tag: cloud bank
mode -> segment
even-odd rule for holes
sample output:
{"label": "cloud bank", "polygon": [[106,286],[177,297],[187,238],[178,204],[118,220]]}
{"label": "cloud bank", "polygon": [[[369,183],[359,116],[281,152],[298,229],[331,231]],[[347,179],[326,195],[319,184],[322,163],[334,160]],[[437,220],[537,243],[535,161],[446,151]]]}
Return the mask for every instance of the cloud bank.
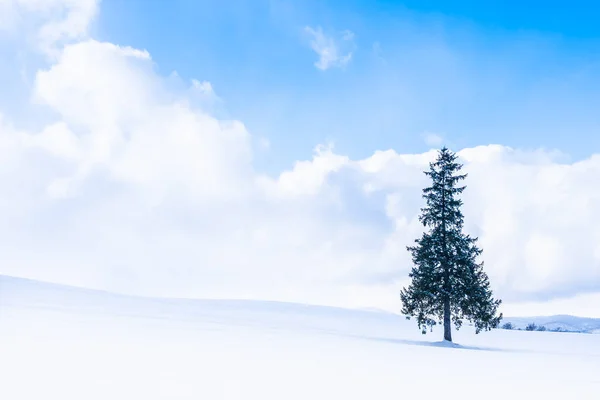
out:
{"label": "cloud bank", "polygon": [[[87,39],[81,22],[66,23],[81,3],[65,0],[60,4],[70,10],[58,19],[45,15],[41,26],[76,28],[46,28],[72,40],[57,46],[55,56],[35,73],[30,100],[49,120],[40,130],[26,130],[23,122],[0,113],[0,247],[3,257],[0,273],[141,295],[220,298],[255,298],[360,307],[379,307],[395,311],[399,309],[398,291],[406,282],[411,263],[405,248],[423,231],[417,219],[422,202],[421,189],[429,182],[422,172],[435,157],[435,151],[419,154],[403,154],[393,150],[380,151],[357,161],[336,152],[334,146],[316,145],[312,159],[294,162],[289,169],[271,177],[253,168],[253,139],[242,121],[218,119],[207,105],[216,95],[208,81],[183,82],[175,76],[158,75],[148,51]],[[547,150],[525,151],[496,144],[459,150],[469,176],[464,197],[467,230],[480,238],[486,268],[498,296],[510,303],[543,301],[600,292],[600,226],[592,222],[600,219],[600,154],[575,163],[566,162],[563,154]],[[91,11],[97,4],[81,2]],[[22,1],[14,4],[38,5]]]}

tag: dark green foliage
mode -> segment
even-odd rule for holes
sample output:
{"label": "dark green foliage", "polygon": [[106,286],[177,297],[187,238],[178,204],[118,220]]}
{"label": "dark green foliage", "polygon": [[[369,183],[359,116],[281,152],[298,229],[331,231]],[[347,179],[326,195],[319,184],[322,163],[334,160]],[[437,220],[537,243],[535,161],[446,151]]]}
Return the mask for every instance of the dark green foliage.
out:
{"label": "dark green foliage", "polygon": [[544,326],[538,326],[537,329],[537,331],[545,331],[548,329]]}
{"label": "dark green foliage", "polygon": [[425,334],[431,320],[443,321],[446,340],[451,341],[451,321],[453,318],[456,329],[461,328],[464,319],[474,324],[477,333],[483,330],[489,330],[499,325],[502,315],[496,315],[501,301],[493,299],[488,278],[483,269],[483,263],[478,263],[477,258],[483,251],[476,246],[477,239],[463,233],[464,218],[461,211],[462,201],[458,197],[466,188],[457,184],[466,178],[466,174],[458,174],[463,165],[456,162],[457,156],[447,148],[443,148],[439,153],[437,160],[430,164],[430,169],[424,173],[432,179],[432,185],[423,190],[423,197],[426,201],[426,206],[421,209],[420,220],[427,229],[420,239],[415,240],[415,246],[406,247],[412,256],[414,266],[410,272],[411,284],[401,291],[402,313],[410,317],[415,317],[419,327]]}
{"label": "dark green foliage", "polygon": [[426,322],[426,325],[429,326],[430,332],[432,332],[433,326],[437,325],[437,323],[436,321],[432,319],[428,319]]}

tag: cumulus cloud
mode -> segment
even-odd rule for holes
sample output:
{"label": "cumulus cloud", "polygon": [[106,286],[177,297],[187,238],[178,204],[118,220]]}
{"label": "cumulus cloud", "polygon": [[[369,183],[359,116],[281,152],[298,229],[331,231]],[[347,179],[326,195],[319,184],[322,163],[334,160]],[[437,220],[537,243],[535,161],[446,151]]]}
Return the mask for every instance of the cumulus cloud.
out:
{"label": "cumulus cloud", "polygon": [[354,49],[354,34],[348,30],[341,32],[338,36],[328,35],[324,33],[321,27],[314,28],[307,26],[304,31],[311,37],[310,44],[313,51],[319,56],[319,60],[314,63],[315,67],[321,70],[326,70],[335,67],[343,67],[350,62]]}
{"label": "cumulus cloud", "polygon": [[[42,129],[29,131],[21,123],[0,114],[0,183],[5,193],[0,198],[0,247],[3,257],[0,273],[137,294],[186,297],[256,298],[399,310],[398,291],[406,282],[411,262],[405,248],[423,231],[418,219],[422,188],[429,182],[422,172],[435,157],[434,150],[421,154],[402,154],[393,150],[379,151],[360,161],[337,153],[332,145],[316,146],[312,159],[291,163],[289,169],[270,177],[253,169],[252,136],[241,121],[218,119],[198,96],[216,96],[210,83],[197,80],[181,87],[156,72],[149,53],[142,50],[86,39],[62,46],[55,59],[36,73],[31,100],[53,117]],[[497,293],[511,304],[563,298],[598,290],[600,283],[600,227],[590,222],[600,219],[600,154],[575,163],[564,162],[562,154],[542,150],[522,151],[497,144],[460,150],[459,154],[469,175],[465,197],[466,230],[480,238],[487,270]]]}

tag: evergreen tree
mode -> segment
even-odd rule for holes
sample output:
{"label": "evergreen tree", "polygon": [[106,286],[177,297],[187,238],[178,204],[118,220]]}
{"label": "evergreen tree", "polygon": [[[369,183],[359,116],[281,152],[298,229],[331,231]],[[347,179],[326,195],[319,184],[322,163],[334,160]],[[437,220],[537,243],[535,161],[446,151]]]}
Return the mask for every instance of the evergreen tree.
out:
{"label": "evergreen tree", "polygon": [[433,318],[439,321],[444,325],[444,340],[452,342],[451,325],[453,320],[457,330],[461,327],[464,319],[474,324],[477,333],[497,327],[503,315],[496,315],[501,301],[493,299],[488,278],[483,269],[483,262],[478,263],[477,258],[483,251],[476,246],[477,239],[463,233],[464,218],[460,209],[463,203],[458,197],[466,188],[457,184],[466,178],[466,174],[458,174],[463,166],[458,163],[456,154],[445,147],[439,151],[437,160],[430,164],[430,169],[424,173],[432,179],[432,185],[423,190],[423,197],[426,201],[426,206],[421,209],[420,221],[427,229],[420,239],[415,239],[415,245],[406,248],[411,253],[414,266],[409,275],[411,279],[410,285],[401,291],[402,313],[408,317],[415,317],[419,328],[425,333]]}

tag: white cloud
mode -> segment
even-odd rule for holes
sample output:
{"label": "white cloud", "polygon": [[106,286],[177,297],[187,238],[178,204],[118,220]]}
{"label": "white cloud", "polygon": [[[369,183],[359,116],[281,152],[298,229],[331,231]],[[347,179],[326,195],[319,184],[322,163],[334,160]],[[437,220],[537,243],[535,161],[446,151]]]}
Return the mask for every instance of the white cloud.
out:
{"label": "white cloud", "polygon": [[[148,53],[129,48],[93,41],[86,41],[66,47],[54,66],[37,74],[34,99],[50,107],[61,116],[62,120],[78,131],[76,146],[81,154],[81,158],[72,177],[73,183],[84,180],[98,168],[106,169],[114,179],[128,183],[151,185],[164,190],[183,181],[182,186],[190,190],[200,190],[205,194],[210,191],[220,194],[224,191],[237,192],[244,182],[237,169],[239,165],[249,165],[249,137],[242,124],[236,121],[219,121],[200,110],[191,109],[183,94],[169,93],[164,81],[153,72]],[[193,89],[212,92],[211,84],[192,82]]]}
{"label": "white cloud", "polygon": [[199,91],[200,93],[208,95],[214,95],[214,91],[211,83],[207,81],[203,81],[201,82],[197,80],[193,79],[195,80],[192,80],[192,85],[194,89]]}
{"label": "white cloud", "polygon": [[[263,176],[253,170],[251,136],[240,121],[222,121],[191,100],[198,94],[216,96],[209,82],[194,81],[184,89],[172,86],[170,78],[158,75],[147,52],[92,40],[84,40],[62,47],[52,64],[36,73],[32,99],[52,114],[54,119],[39,131],[23,131],[19,122],[0,117],[0,182],[4,195],[0,197],[0,247],[3,257],[0,273],[140,294],[175,296],[257,298],[398,309],[398,290],[406,281],[411,262],[405,249],[422,230],[417,217],[422,204],[421,189],[428,182],[422,173],[436,153],[400,154],[392,150],[378,152],[360,161],[336,153],[332,146],[317,146],[313,159],[298,162],[275,177]],[[480,238],[487,270],[499,295],[512,303],[570,296],[597,290],[600,280],[600,226],[589,221],[600,220],[600,155],[575,163],[562,163],[560,154],[544,151],[526,152],[492,144],[460,151],[469,178],[464,198],[467,229]]]}
{"label": "white cloud", "polygon": [[59,50],[59,44],[86,37],[91,23],[98,12],[99,0],[0,0],[0,31],[4,30],[17,36],[32,35],[26,40],[33,40],[37,48],[50,55],[56,54]]}
{"label": "white cloud", "polygon": [[441,146],[444,142],[444,138],[440,135],[435,133],[427,132],[422,135],[426,144],[429,146],[437,148],[437,147]]}
{"label": "white cloud", "polygon": [[342,32],[339,38],[325,34],[321,27],[312,28],[307,26],[304,31],[311,36],[310,45],[313,51],[319,56],[319,60],[313,65],[321,70],[326,70],[335,67],[343,67],[350,62],[354,49],[354,34],[350,31],[346,30]]}

